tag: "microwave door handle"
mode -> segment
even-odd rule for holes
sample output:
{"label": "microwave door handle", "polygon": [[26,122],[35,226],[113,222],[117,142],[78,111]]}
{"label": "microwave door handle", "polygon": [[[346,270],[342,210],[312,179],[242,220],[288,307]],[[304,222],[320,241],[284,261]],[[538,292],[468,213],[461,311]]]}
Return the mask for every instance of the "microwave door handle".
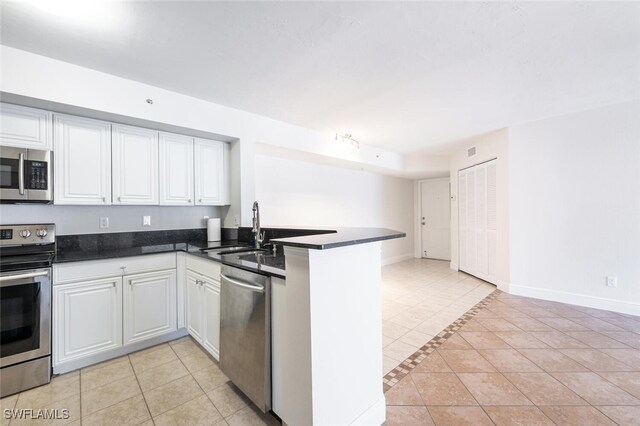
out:
{"label": "microwave door handle", "polygon": [[24,195],[25,191],[24,184],[24,154],[19,152],[18,157],[18,185],[19,193],[20,195]]}

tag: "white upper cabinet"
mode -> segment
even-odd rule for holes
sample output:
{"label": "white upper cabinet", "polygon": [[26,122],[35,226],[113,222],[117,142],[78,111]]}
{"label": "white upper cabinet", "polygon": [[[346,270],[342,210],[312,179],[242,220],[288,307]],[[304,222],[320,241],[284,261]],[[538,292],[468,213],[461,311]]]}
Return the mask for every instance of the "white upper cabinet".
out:
{"label": "white upper cabinet", "polygon": [[113,177],[112,184],[114,205],[159,205],[158,186],[158,131],[129,126],[119,125],[112,125],[112,169]]}
{"label": "white upper cabinet", "polygon": [[228,205],[228,171],[227,167],[228,159],[228,144],[221,142],[196,138],[194,143],[195,173],[195,205]]}
{"label": "white upper cabinet", "polygon": [[52,150],[52,113],[47,111],[4,103],[0,103],[0,145],[33,149]]}
{"label": "white upper cabinet", "polygon": [[91,205],[111,205],[111,125],[107,122],[71,116],[55,114],[54,122],[54,204]]}
{"label": "white upper cabinet", "polygon": [[194,204],[194,161],[193,138],[180,135],[165,133],[160,133],[159,138],[159,162],[160,166],[159,175],[160,178],[159,183],[160,205],[181,206],[188,206]]}

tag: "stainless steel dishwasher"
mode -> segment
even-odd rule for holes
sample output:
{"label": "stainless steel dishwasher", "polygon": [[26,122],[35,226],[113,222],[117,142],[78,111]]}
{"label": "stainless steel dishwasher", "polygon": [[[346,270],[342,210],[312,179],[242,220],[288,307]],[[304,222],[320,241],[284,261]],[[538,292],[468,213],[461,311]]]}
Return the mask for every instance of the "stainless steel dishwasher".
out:
{"label": "stainless steel dishwasher", "polygon": [[223,264],[221,272],[221,291],[220,350],[219,357],[221,369],[242,392],[248,397],[264,412],[271,410],[271,340],[270,277],[249,272]]}

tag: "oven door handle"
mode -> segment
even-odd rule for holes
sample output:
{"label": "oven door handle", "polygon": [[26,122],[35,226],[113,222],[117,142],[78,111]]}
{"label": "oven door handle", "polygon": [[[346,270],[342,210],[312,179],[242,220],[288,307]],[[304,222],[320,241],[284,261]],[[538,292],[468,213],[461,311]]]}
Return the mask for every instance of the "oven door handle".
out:
{"label": "oven door handle", "polygon": [[18,187],[19,193],[20,195],[24,195],[25,190],[24,179],[24,154],[19,152],[18,157]]}
{"label": "oven door handle", "polygon": [[22,274],[12,275],[0,276],[0,282],[12,280],[31,278],[50,275],[48,271],[42,271],[38,272],[33,272]]}

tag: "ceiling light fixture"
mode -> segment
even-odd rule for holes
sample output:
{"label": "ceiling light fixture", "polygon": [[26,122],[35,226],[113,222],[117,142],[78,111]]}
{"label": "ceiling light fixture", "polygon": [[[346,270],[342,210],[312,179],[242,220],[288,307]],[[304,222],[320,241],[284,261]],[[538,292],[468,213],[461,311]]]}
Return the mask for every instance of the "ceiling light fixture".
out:
{"label": "ceiling light fixture", "polygon": [[336,141],[340,140],[342,144],[343,143],[349,143],[351,147],[359,151],[360,147],[359,142],[353,138],[352,134],[341,134],[335,133],[335,136],[334,140]]}

